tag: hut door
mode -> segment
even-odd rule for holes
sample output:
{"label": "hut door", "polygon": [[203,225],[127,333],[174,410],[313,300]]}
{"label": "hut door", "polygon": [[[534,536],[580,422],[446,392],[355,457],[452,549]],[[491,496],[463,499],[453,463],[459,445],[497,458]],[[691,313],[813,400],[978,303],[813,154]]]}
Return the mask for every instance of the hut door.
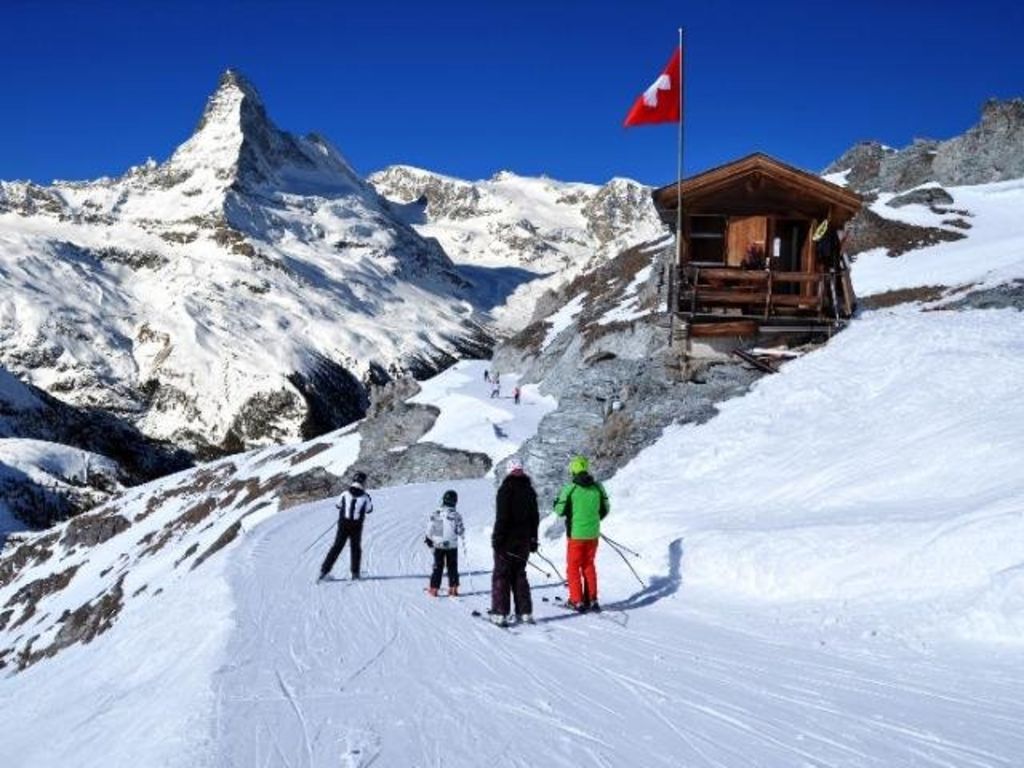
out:
{"label": "hut door", "polygon": [[803,258],[804,245],[808,236],[809,224],[802,220],[780,219],[775,222],[775,228],[774,237],[779,238],[780,254],[778,261],[778,269],[787,272],[799,272],[804,271]]}
{"label": "hut door", "polygon": [[763,261],[765,254],[767,231],[767,218],[763,216],[752,216],[748,217],[730,217],[728,224],[728,248],[727,265],[733,267],[763,268]]}

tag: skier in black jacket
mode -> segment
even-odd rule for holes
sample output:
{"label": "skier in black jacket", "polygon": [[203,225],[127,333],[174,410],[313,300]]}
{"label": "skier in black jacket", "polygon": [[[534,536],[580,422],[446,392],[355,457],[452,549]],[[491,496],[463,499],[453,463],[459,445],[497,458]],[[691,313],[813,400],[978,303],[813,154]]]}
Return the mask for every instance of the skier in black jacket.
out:
{"label": "skier in black jacket", "polygon": [[506,476],[498,490],[496,498],[496,516],[492,536],[492,545],[494,552],[494,568],[492,576],[492,602],[489,614],[491,621],[502,626],[507,625],[513,597],[518,621],[533,623],[532,599],[526,571],[528,555],[537,550],[539,518],[537,497],[530,478],[525,474],[521,461],[513,458],[508,464]]}
{"label": "skier in black jacket", "polygon": [[355,473],[348,489],[341,494],[337,506],[339,517],[336,537],[321,567],[320,578],[325,579],[348,540],[351,540],[350,553],[350,569],[352,579],[360,579],[361,551],[361,539],[364,519],[366,514],[372,513],[373,507],[371,498],[364,488],[368,476],[360,471]]}

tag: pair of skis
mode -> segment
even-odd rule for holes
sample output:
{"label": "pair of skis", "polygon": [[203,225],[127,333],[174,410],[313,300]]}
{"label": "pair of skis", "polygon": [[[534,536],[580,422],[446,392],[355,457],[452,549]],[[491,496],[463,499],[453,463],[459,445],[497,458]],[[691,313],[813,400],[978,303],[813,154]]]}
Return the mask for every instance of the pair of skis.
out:
{"label": "pair of skis", "polygon": [[490,614],[484,613],[475,609],[471,611],[471,616],[481,619],[489,624],[512,634],[518,634],[518,630],[523,627],[537,624],[536,620],[528,621],[506,621],[502,623],[497,623],[491,620]]}
{"label": "pair of skis", "polygon": [[[537,621],[526,622],[512,621],[514,622],[497,623],[491,620],[490,615],[479,610],[475,609],[470,612],[473,617],[481,619],[496,627],[507,631],[531,625],[536,625]],[[555,604],[572,614],[577,615],[583,615],[589,613],[594,613],[600,615],[601,609],[594,611],[580,611],[572,607],[561,597],[555,597],[553,600]],[[548,597],[544,597],[542,602],[550,602]]]}

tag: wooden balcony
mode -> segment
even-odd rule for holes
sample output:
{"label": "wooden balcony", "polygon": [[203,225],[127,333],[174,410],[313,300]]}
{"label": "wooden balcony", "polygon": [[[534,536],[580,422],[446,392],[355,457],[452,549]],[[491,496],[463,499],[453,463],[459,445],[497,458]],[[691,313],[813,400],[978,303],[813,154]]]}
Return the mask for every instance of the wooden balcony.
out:
{"label": "wooden balcony", "polygon": [[683,268],[679,296],[679,310],[693,317],[717,315],[766,321],[776,318],[801,318],[823,322],[837,320],[835,275],[827,272],[810,273],[736,268],[690,264]]}

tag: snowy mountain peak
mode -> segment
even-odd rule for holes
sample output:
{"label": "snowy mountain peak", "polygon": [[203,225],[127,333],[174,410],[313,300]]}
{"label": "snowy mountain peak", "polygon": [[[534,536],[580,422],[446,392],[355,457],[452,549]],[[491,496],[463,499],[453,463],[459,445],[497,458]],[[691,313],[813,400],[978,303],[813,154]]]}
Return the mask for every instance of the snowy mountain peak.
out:
{"label": "snowy mountain peak", "polygon": [[273,123],[256,88],[238,72],[228,69],[221,77],[216,89],[208,100],[195,132],[174,154],[162,171],[173,182],[192,177],[207,189],[232,187],[240,191],[254,191],[270,184],[280,191],[308,192],[312,186],[328,194],[347,191],[366,191],[364,186],[338,151],[320,136],[297,137],[281,130]]}
{"label": "snowy mountain peak", "polygon": [[411,371],[424,375],[462,355],[485,353],[489,341],[468,298],[468,285],[439,246],[419,236],[357,175],[330,142],[317,135],[297,136],[277,128],[253,85],[230,69],[221,77],[194,132],[164,164],[142,163],[120,178],[47,187],[0,184],[0,231],[0,271],[8,280],[0,313],[0,364],[47,392],[60,392],[72,405],[118,410],[146,435],[210,455],[332,428],[362,415],[368,382]]}
{"label": "snowy mountain peak", "polygon": [[250,118],[267,120],[265,107],[257,89],[242,74],[234,70],[228,69],[220,77],[217,87],[208,100],[202,116],[196,130],[197,133],[211,124],[223,121],[236,122],[233,116],[240,115],[243,108]]}

